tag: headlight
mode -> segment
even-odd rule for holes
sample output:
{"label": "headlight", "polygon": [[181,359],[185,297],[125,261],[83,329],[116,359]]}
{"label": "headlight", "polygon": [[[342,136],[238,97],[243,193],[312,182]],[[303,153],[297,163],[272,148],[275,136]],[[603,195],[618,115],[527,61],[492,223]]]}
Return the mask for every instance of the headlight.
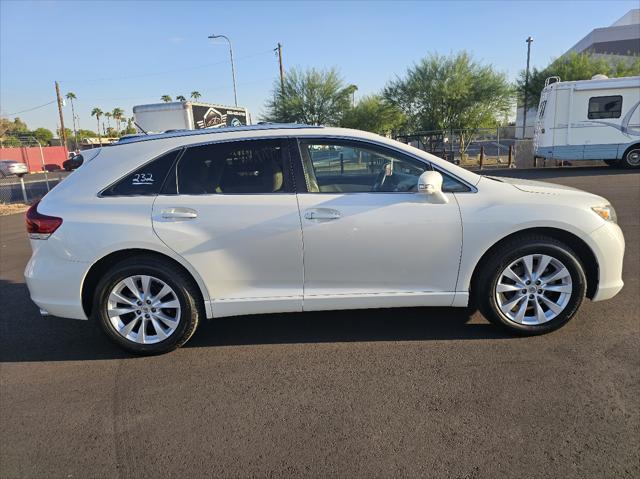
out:
{"label": "headlight", "polygon": [[590,208],[597,214],[606,221],[610,221],[617,224],[617,216],[614,208],[610,205],[605,205],[603,206],[597,206]]}

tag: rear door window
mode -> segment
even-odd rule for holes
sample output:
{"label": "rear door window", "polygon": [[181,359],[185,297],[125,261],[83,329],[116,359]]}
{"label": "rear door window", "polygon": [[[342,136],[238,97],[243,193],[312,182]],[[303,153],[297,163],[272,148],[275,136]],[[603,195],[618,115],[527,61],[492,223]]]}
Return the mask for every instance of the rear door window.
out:
{"label": "rear door window", "polygon": [[273,140],[251,140],[201,145],[188,148],[178,163],[176,171],[178,195],[237,194],[258,194],[283,193],[292,191],[288,163],[281,139]]}

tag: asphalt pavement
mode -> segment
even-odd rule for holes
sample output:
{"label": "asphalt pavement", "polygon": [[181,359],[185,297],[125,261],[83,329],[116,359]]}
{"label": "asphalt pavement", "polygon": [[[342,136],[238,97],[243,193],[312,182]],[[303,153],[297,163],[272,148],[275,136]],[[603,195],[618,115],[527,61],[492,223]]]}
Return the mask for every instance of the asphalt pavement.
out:
{"label": "asphalt pavement", "polygon": [[577,316],[561,330],[541,337],[515,338],[494,329],[478,313],[432,308],[269,315],[219,319],[204,324],[187,346],[168,355],[146,358],[130,357],[112,345],[92,322],[39,317],[37,307],[30,302],[22,274],[30,252],[20,215],[0,217],[0,478],[274,477],[416,477],[495,478],[499,477],[640,478],[640,173],[603,168],[589,168],[501,171],[496,174],[547,180],[580,188],[608,197],[616,208],[627,240],[623,291],[611,301],[584,304]]}

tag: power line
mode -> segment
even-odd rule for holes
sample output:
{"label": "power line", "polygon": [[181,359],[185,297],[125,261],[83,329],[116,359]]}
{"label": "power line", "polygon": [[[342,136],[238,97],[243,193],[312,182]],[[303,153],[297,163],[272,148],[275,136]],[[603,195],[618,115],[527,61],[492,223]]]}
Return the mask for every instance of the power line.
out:
{"label": "power line", "polygon": [[6,115],[8,116],[12,116],[23,113],[31,111],[47,106],[51,104],[56,103],[57,100],[53,100],[49,102],[38,106],[27,109],[13,113],[10,113]]}
{"label": "power line", "polygon": [[[205,68],[213,66],[228,63],[227,59],[223,61],[173,69],[155,72],[145,73],[130,75],[126,75],[118,77],[104,78],[86,79],[82,80],[78,79],[74,79],[60,80],[60,82],[69,83],[89,83],[105,81],[124,80],[129,79],[163,75],[171,73],[188,71]],[[273,52],[270,50],[265,50],[239,58],[235,61],[243,60]]]}

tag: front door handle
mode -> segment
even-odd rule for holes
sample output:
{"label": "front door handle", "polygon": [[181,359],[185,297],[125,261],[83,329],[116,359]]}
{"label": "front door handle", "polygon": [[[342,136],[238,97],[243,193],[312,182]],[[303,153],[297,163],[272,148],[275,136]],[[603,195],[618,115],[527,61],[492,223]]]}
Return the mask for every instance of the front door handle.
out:
{"label": "front door handle", "polygon": [[304,218],[308,220],[336,220],[341,218],[341,214],[338,210],[326,208],[307,209],[304,214]]}
{"label": "front door handle", "polygon": [[193,209],[189,208],[181,207],[173,207],[161,210],[161,217],[164,219],[190,219],[197,218],[197,211]]}

